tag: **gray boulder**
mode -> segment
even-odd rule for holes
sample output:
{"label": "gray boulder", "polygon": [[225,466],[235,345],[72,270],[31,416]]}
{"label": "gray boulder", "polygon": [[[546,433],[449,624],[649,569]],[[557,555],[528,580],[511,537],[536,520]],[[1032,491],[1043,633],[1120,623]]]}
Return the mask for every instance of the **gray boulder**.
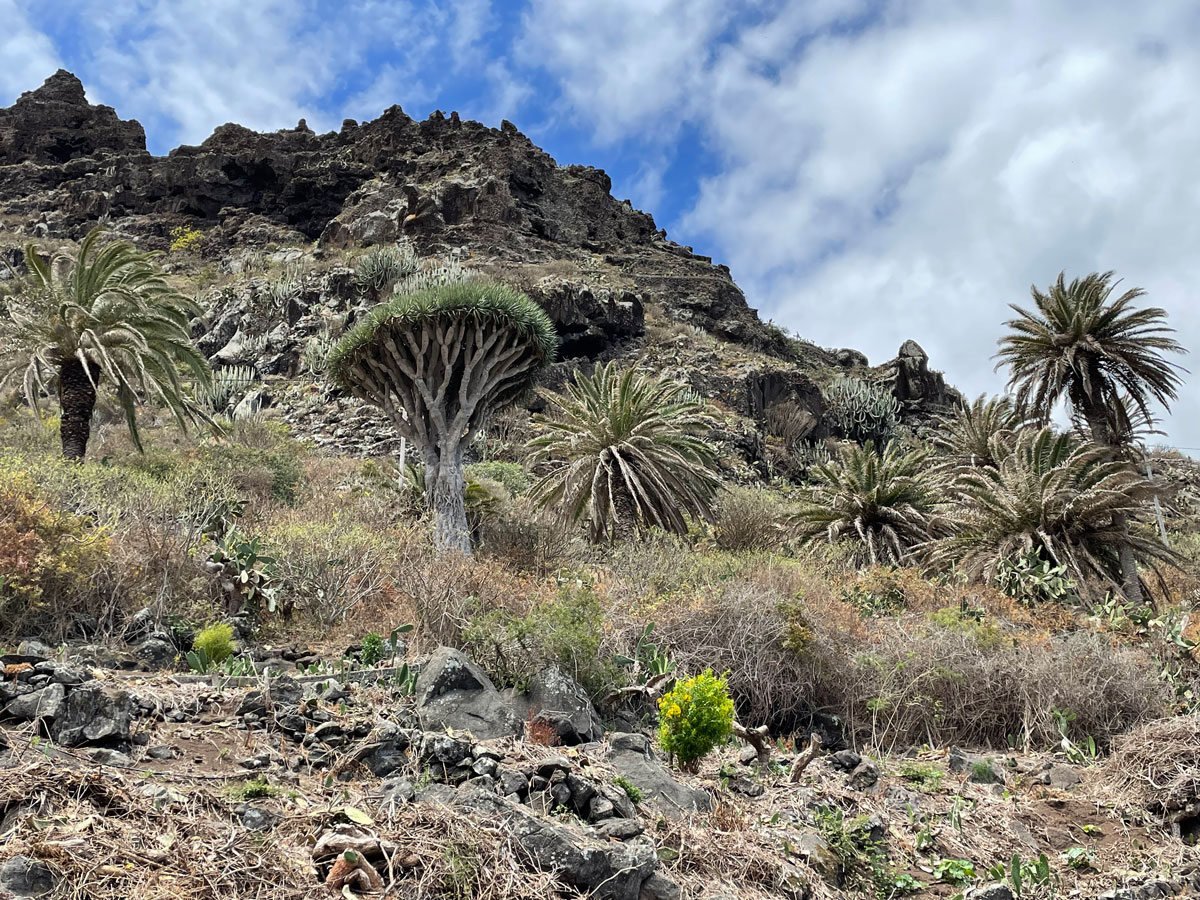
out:
{"label": "gray boulder", "polygon": [[56,880],[50,868],[43,862],[19,855],[13,857],[0,866],[0,887],[20,898],[47,895],[54,889]]}
{"label": "gray boulder", "polygon": [[476,739],[485,740],[519,734],[521,726],[519,719],[484,672],[457,650],[443,647],[438,649],[422,668],[416,684],[417,711],[422,728],[431,732],[449,729],[468,732]]}
{"label": "gray boulder", "polygon": [[708,811],[711,807],[711,797],[707,792],[691,788],[674,779],[656,757],[646,736],[640,734],[629,733],[612,735],[608,759],[621,774],[642,791],[644,803],[654,806],[658,811],[671,818],[677,818],[686,813]]}
{"label": "gray boulder", "polygon": [[527,697],[528,707],[538,721],[544,722],[554,728],[561,744],[569,746],[601,740],[604,732],[603,725],[587,693],[574,679],[552,666],[541,671],[533,678]]}
{"label": "gray boulder", "polygon": [[66,693],[63,684],[51,683],[40,689],[16,697],[8,702],[4,709],[5,716],[24,721],[39,719],[54,720],[61,715],[65,706]]}
{"label": "gray boulder", "polygon": [[[475,812],[503,823],[505,831],[523,851],[528,864],[535,870],[554,873],[567,886],[601,900],[639,900],[644,885],[655,873],[658,862],[653,842],[643,838],[635,838],[625,843],[601,844],[565,826],[544,820],[523,807],[474,786],[467,786],[456,793],[452,804],[465,812]],[[666,892],[671,883],[663,879],[652,884],[655,891]]]}
{"label": "gray boulder", "polygon": [[137,710],[137,703],[127,691],[113,688],[91,681],[73,688],[67,698],[64,712],[54,720],[52,735],[57,742],[66,746],[77,746],[92,743],[125,743],[131,739],[132,722]]}

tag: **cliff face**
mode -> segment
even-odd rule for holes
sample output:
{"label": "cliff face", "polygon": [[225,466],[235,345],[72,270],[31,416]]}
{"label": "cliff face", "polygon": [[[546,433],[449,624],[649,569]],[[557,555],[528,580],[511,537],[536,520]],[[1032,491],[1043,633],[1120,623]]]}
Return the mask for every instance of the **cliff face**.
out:
{"label": "cliff face", "polygon": [[159,158],[146,153],[144,132],[136,121],[122,121],[110,107],[89,105],[79,79],[61,70],[7,109],[0,109],[0,215],[19,233],[78,238],[100,220],[150,246],[164,246],[171,228],[185,223],[205,230],[211,251],[275,240],[319,240],[321,247],[343,248],[389,242],[408,235],[427,253],[455,249],[514,263],[544,262],[584,254],[600,256],[640,288],[658,294],[683,318],[719,335],[777,355],[786,351],[777,334],[760,322],[726,269],[666,239],[652,217],[611,196],[611,180],[602,170],[584,166],[561,166],[506,121],[499,130],[438,113],[419,123],[394,106],[370,123],[345,122],[339,131],[317,135],[302,120],[296,128],[263,135],[232,123],[220,127],[198,147],[182,146]]}
{"label": "cliff face", "polygon": [[[547,309],[559,329],[563,360],[595,360],[635,354],[681,378],[746,419],[743,429],[762,428],[776,406],[801,409],[814,439],[830,433],[820,422],[826,410],[820,386],[844,371],[887,384],[908,418],[919,422],[957,397],[911,341],[894,361],[873,370],[856,350],[826,351],[795,340],[758,318],[726,268],[668,239],[651,216],[612,196],[610,179],[602,169],[559,165],[507,121],[498,129],[438,112],[417,122],[396,106],[362,125],[348,119],[337,132],[316,135],[303,120],[293,129],[261,134],[235,124],[222,125],[199,146],[182,146],[159,158],[147,152],[143,128],[106,107],[89,104],[79,79],[61,70],[0,113],[0,245],[4,257],[19,266],[17,245],[30,237],[78,239],[98,223],[146,248],[168,249],[174,228],[197,229],[201,235],[188,254],[169,254],[165,263],[206,290],[208,312],[196,325],[196,338],[215,365],[251,365],[263,376],[297,376],[305,347],[334,314],[350,322],[375,298],[362,295],[344,264],[345,252],[407,239],[423,254],[463,259],[494,275],[516,281]],[[687,338],[664,349],[650,346],[645,335],[648,309],[662,322],[697,328],[714,349]],[[346,415],[321,403],[319,433],[336,436]],[[749,464],[760,465],[761,441],[741,435],[733,442]],[[277,291],[283,268],[302,269],[285,299]],[[216,280],[199,278],[205,268],[217,271]],[[562,368],[548,377],[552,385],[566,374]]]}

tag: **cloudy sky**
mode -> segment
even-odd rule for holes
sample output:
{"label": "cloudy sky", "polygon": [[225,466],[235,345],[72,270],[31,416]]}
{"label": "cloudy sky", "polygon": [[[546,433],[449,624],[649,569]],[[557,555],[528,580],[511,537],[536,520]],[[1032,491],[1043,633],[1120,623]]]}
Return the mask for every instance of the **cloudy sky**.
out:
{"label": "cloudy sky", "polygon": [[[394,102],[417,118],[439,108],[496,125],[509,118],[562,163],[587,163],[608,169],[617,195],[652,213],[673,238],[725,262],[760,313],[825,346],[853,346],[882,362],[908,337],[919,341],[952,381],[971,394],[1003,387],[990,359],[1010,302],[1024,303],[1031,284],[1111,268],[1167,310],[1184,344],[1200,349],[1200,101],[1200,5],[1192,0],[1011,0],[589,0],[441,0],[0,0],[0,106],[62,66],[79,74],[92,98],[144,123],[152,152],[199,141],[226,120],[265,130],[292,126],[303,116],[317,130],[335,129],[345,117],[369,119]],[[1192,377],[1166,426],[1172,445],[1200,448],[1200,403]]]}

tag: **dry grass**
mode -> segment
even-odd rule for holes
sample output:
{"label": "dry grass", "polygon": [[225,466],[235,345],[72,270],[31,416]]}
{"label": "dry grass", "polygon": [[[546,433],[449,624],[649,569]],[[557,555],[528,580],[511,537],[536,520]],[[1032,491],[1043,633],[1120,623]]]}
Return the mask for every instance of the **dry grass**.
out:
{"label": "dry grass", "polygon": [[1119,794],[1155,813],[1171,819],[1186,809],[1193,815],[1200,811],[1200,715],[1193,714],[1150,722],[1117,739],[1113,752],[1105,766],[1105,774],[1109,782]]}

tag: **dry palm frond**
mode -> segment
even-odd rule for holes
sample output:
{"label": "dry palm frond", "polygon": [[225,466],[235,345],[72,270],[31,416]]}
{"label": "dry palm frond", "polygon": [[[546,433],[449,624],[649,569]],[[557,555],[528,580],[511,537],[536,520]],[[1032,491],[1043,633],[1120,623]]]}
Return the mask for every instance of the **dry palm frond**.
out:
{"label": "dry palm frond", "polygon": [[1019,413],[1011,397],[981,395],[972,402],[961,407],[952,415],[940,417],[938,430],[933,439],[938,449],[947,455],[951,466],[983,466],[996,464],[990,451],[993,436],[1013,433],[1026,424],[1027,418]]}

